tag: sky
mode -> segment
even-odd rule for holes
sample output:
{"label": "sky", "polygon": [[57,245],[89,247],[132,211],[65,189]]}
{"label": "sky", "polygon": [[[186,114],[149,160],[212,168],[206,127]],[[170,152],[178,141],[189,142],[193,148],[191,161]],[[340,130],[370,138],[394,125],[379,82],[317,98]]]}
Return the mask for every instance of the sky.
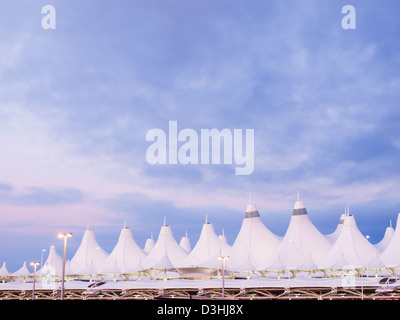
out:
{"label": "sky", "polygon": [[[54,244],[58,253],[62,254],[62,241],[56,238],[59,232],[73,232],[73,237],[68,240],[67,259],[71,259],[88,227],[94,230],[100,245],[110,254],[125,223],[131,228],[136,242],[143,247],[151,232],[156,240],[165,217],[178,243],[186,231],[194,247],[207,216],[218,234],[224,232],[231,245],[239,230],[250,195],[266,226],[279,236],[285,235],[298,191],[315,226],[324,234],[334,232],[345,206],[349,206],[361,232],[373,243],[379,242],[390,222],[395,226],[400,207],[400,3],[396,0],[285,0],[228,1],[224,0],[84,0],[1,0],[0,8],[0,263],[6,262],[9,271],[14,272],[26,261],[40,261],[42,250]],[[150,129],[159,128],[168,135],[169,121],[177,121],[178,131],[189,127],[200,135],[201,129],[254,129],[254,171],[248,175],[235,175],[236,164],[150,164],[145,155],[152,142],[145,139]],[[355,8],[356,29],[344,29],[342,7],[350,4]],[[55,7],[55,29],[43,29],[42,20],[49,16],[41,10],[46,4]]]}

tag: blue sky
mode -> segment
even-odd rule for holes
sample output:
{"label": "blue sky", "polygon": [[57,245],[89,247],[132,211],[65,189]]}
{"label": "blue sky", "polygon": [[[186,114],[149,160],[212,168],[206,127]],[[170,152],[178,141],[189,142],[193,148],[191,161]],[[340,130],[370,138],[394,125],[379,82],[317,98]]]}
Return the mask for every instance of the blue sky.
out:
{"label": "blue sky", "polygon": [[[25,261],[38,260],[42,249],[54,244],[61,254],[61,243],[55,236],[62,231],[75,233],[69,241],[68,259],[72,257],[88,224],[95,230],[100,245],[110,253],[126,220],[141,247],[152,231],[157,236],[165,215],[178,242],[187,230],[193,246],[197,239],[206,214],[219,234],[224,229],[230,243],[235,240],[250,193],[266,225],[277,234],[284,236],[298,189],[307,207],[311,219],[322,233],[332,233],[346,204],[354,215],[361,231],[375,243],[381,239],[391,219],[395,224],[400,207],[400,134],[400,4],[394,0],[310,1],[162,1],[54,1],[3,0],[0,6],[0,262],[6,261],[9,270],[14,271]],[[178,129],[255,129],[255,172],[247,176],[234,175],[235,165],[148,165],[145,156],[149,143],[145,139],[147,131],[156,127],[166,131],[171,120],[178,121]],[[341,25],[343,5],[352,4],[356,9],[356,30],[344,30]],[[41,25],[43,5],[52,4],[56,10],[56,30],[44,30]]]}

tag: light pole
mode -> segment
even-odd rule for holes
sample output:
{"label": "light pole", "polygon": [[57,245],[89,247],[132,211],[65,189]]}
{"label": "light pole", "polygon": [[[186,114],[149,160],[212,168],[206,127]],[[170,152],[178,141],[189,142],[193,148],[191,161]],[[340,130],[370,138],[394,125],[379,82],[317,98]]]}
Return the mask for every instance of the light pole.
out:
{"label": "light pole", "polygon": [[[362,301],[364,298],[364,275],[362,278]],[[365,277],[369,278],[368,277],[368,262],[366,265],[366,272]],[[365,235],[367,236],[365,237],[368,242],[370,237],[369,235]]]}
{"label": "light pole", "polygon": [[[368,275],[368,261],[367,263],[366,267],[367,265],[367,270],[366,274],[367,280],[369,276]],[[366,235],[366,239],[369,241],[370,236],[368,235]]]}
{"label": "light pole", "polygon": [[30,265],[34,267],[34,274],[33,285],[32,296],[32,300],[34,300],[35,295],[35,291],[36,275],[36,269],[37,265],[41,264],[38,262],[31,262]]}
{"label": "light pole", "polygon": [[224,298],[225,294],[225,262],[228,258],[229,260],[229,256],[219,256],[218,259],[222,261],[222,298]]}
{"label": "light pole", "polygon": [[62,238],[64,243],[63,248],[63,262],[62,277],[61,296],[61,300],[65,299],[64,298],[64,290],[65,272],[65,266],[66,254],[66,250],[67,238],[71,237],[72,235],[72,233],[59,233],[58,236],[58,238]]}
{"label": "light pole", "polygon": [[41,269],[41,274],[43,274],[43,270],[42,272],[43,266],[43,255],[46,250],[47,249],[42,249],[41,254],[41,263],[40,261]]}

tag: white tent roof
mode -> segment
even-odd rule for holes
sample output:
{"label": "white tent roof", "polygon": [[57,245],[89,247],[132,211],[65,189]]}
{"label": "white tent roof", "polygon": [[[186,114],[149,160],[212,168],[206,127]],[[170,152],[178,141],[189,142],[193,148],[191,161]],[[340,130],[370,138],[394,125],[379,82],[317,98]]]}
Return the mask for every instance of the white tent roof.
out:
{"label": "white tent roof", "polygon": [[296,268],[298,270],[315,270],[319,269],[316,263],[313,261],[311,256],[309,256],[304,263]]}
{"label": "white tent roof", "polygon": [[146,253],[138,246],[135,240],[129,227],[123,227],[120,233],[119,239],[115,247],[99,270],[99,273],[105,274],[109,274],[124,273],[131,269],[135,266],[142,260],[146,257]]}
{"label": "white tent roof", "polygon": [[386,266],[382,261],[377,253],[372,259],[366,266],[366,270],[362,270],[362,274],[368,274],[368,276],[388,276],[392,275],[392,271],[386,267]]}
{"label": "white tent roof", "polygon": [[278,255],[274,257],[274,258],[268,266],[264,268],[266,270],[264,271],[275,273],[278,275],[281,274],[289,274],[289,270],[287,268],[282,262],[279,255]]}
{"label": "white tent roof", "polygon": [[[100,247],[92,230],[86,230],[79,247],[72,259],[66,266],[66,275],[105,274],[116,274],[147,270],[185,269],[182,273],[199,270],[221,268],[221,262],[217,257],[228,256],[225,269],[234,272],[243,272],[258,271],[262,273],[274,271],[290,270],[294,275],[302,270],[323,270],[352,269],[373,275],[375,270],[384,271],[390,274],[400,267],[400,212],[398,218],[396,228],[388,227],[382,240],[376,245],[371,244],[359,230],[354,217],[346,212],[341,218],[335,231],[328,235],[322,235],[315,227],[310,220],[303,202],[298,199],[294,204],[293,213],[285,235],[282,239],[274,234],[264,225],[254,204],[247,205],[245,215],[239,232],[232,247],[229,246],[224,235],[217,236],[212,224],[207,222],[203,226],[200,236],[194,248],[188,254],[184,249],[189,250],[190,242],[187,236],[182,238],[179,245],[175,240],[170,226],[164,224],[161,228],[156,244],[151,236],[146,245],[147,250],[151,250],[148,256],[136,243],[129,228],[122,229],[117,243],[110,255]],[[51,245],[47,259],[37,274],[40,275],[43,268],[43,275],[60,275],[62,271],[62,258],[57,253],[55,247]],[[4,276],[24,277],[32,275],[25,262],[19,270],[10,275],[4,263],[0,271],[0,277]]]}
{"label": "white tent roof", "polygon": [[386,268],[386,266],[382,261],[379,256],[378,251],[371,260],[367,263],[365,267],[369,269],[382,269]]}
{"label": "white tent roof", "polygon": [[382,253],[386,248],[392,239],[395,231],[391,224],[391,220],[390,222],[390,226],[386,228],[386,230],[384,236],[380,242],[375,245],[376,249]]}
{"label": "white tent roof", "polygon": [[271,261],[271,263],[267,265],[266,270],[271,271],[287,270],[287,267],[283,264],[279,255],[278,256],[274,256],[276,257]]}
{"label": "white tent roof", "polygon": [[163,272],[163,276],[165,280],[167,278],[170,277],[179,277],[179,274],[174,270],[176,269],[174,265],[167,255],[167,252],[164,252],[163,256],[154,264],[153,264],[151,268],[146,268],[144,271],[153,278],[156,275],[161,272]]}
{"label": "white tent roof", "polygon": [[99,274],[106,275],[120,275],[127,272],[126,270],[124,271],[122,271],[118,264],[118,261],[116,260],[108,260],[108,263],[106,260],[107,266],[107,268],[105,269],[101,268],[99,272]]}
{"label": "white tent roof", "polygon": [[11,274],[11,276],[20,277],[25,277],[30,275],[30,273],[26,265],[26,261],[25,261],[20,269],[19,269],[15,272]]}
{"label": "white tent roof", "polygon": [[101,267],[106,260],[108,256],[107,252],[101,248],[97,241],[93,230],[87,229],[84,234],[80,245],[74,256],[71,260],[71,267],[75,274],[87,274],[87,271],[93,267],[96,271]]}
{"label": "white tent roof", "polygon": [[230,248],[228,244],[221,242],[219,238],[215,232],[212,223],[206,222],[203,226],[199,239],[193,249],[184,261],[181,267],[197,267],[207,262],[211,259],[216,259],[217,256],[224,255],[228,255]]}
{"label": "white tent roof", "polygon": [[288,229],[277,250],[272,256],[270,260],[274,261],[278,255],[283,263],[288,269],[295,269],[300,266],[311,256],[312,260],[317,264],[331,247],[330,243],[324,235],[322,235],[312,223],[309,218],[305,207],[302,201],[297,200],[294,206],[293,212]]}
{"label": "white tent roof", "polygon": [[126,273],[135,273],[145,270],[145,268],[142,263],[142,261],[139,261],[139,263],[135,265],[135,266],[128,270],[127,271]]}
{"label": "white tent roof", "polygon": [[311,256],[309,256],[304,263],[296,268],[296,277],[310,277],[314,276],[318,277],[322,277],[324,276],[324,272],[318,268],[318,267],[314,261],[312,260]]}
{"label": "white tent roof", "polygon": [[192,249],[190,241],[187,235],[187,231],[185,236],[181,238],[181,240],[179,244],[186,253],[188,254],[190,253]]}
{"label": "white tent roof", "polygon": [[155,244],[155,242],[153,238],[153,233],[151,233],[151,238],[148,238],[146,241],[144,249],[144,252],[149,253],[150,253],[150,252],[153,248]]}
{"label": "white tent roof", "polygon": [[74,273],[73,269],[72,269],[70,260],[69,259],[66,263],[65,270],[65,274],[68,275],[73,275]]}
{"label": "white tent roof", "polygon": [[345,257],[343,252],[340,256],[336,257],[338,259],[332,263],[329,267],[324,269],[336,270],[347,269],[345,270],[351,269],[353,268]]}
{"label": "white tent roof", "polygon": [[230,270],[238,272],[243,272],[256,271],[257,269],[252,262],[250,257],[246,258],[248,259],[243,260],[241,265],[237,266],[236,266],[234,270],[231,268],[229,263],[229,259],[228,259],[226,264],[227,268],[227,270]]}
{"label": "white tent roof", "polygon": [[170,259],[169,259],[167,254],[165,251],[164,254],[159,261],[152,266],[152,269],[169,270],[173,270],[174,268],[174,266]]}
{"label": "white tent roof", "polygon": [[80,275],[94,275],[98,273],[97,270],[94,265],[94,261],[92,260],[91,262],[87,264],[84,268],[80,269],[79,274]]}
{"label": "white tent roof", "polygon": [[39,274],[48,275],[62,275],[63,260],[61,256],[57,254],[56,250],[54,245],[51,245],[50,248],[47,260],[45,262],[41,268],[38,272]]}
{"label": "white tent roof", "polygon": [[388,266],[392,267],[400,265],[400,212],[398,215],[397,221],[396,228],[391,240],[385,249],[382,253],[380,257],[383,262]]}
{"label": "white tent roof", "polygon": [[323,268],[329,268],[343,255],[350,266],[359,267],[366,265],[374,256],[377,252],[375,248],[362,234],[357,226],[353,215],[347,215],[344,219],[342,230],[338,238],[331,248],[326,254],[319,264]]}
{"label": "white tent roof", "polygon": [[220,241],[223,243],[229,244],[228,243],[227,239],[224,233],[224,229],[223,232],[223,234],[218,236]]}
{"label": "white tent roof", "polygon": [[156,265],[166,256],[171,262],[175,267],[181,266],[183,262],[187,256],[187,254],[179,245],[174,238],[171,227],[164,224],[161,228],[157,241],[148,256],[143,260],[142,264],[145,269],[151,269]]}
{"label": "white tent roof", "polygon": [[5,261],[0,269],[0,277],[5,277],[10,275],[10,274],[7,269],[6,267],[6,263]]}
{"label": "white tent roof", "polygon": [[231,271],[241,267],[244,263],[245,260],[249,259],[251,264],[257,268],[264,267],[270,257],[280,244],[280,238],[274,234],[264,225],[254,204],[249,204],[246,209],[245,217],[243,219],[241,228],[232,246],[229,256],[229,260],[227,263]]}
{"label": "white tent roof", "polygon": [[336,228],[334,232],[330,234],[326,235],[326,237],[332,245],[335,241],[336,241],[340,234],[342,230],[345,214],[342,214],[340,218],[339,223]]}

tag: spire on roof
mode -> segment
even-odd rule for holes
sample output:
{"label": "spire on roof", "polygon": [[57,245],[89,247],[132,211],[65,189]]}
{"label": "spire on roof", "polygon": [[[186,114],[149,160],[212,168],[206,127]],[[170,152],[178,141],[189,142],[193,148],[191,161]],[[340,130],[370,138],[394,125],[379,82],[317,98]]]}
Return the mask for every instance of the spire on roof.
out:
{"label": "spire on roof", "polygon": [[209,267],[209,264],[214,265],[217,260],[217,256],[226,255],[230,252],[230,246],[220,240],[214,229],[212,223],[208,223],[203,225],[200,235],[199,239],[188,256],[183,262],[182,267],[186,267],[191,268],[200,266],[203,267]]}
{"label": "spire on roof", "polygon": [[118,241],[114,248],[106,260],[102,265],[99,270],[100,273],[109,275],[119,273],[124,273],[129,271],[135,267],[145,255],[144,251],[138,246],[129,227],[127,228],[124,227],[121,231]]}
{"label": "spire on roof", "polygon": [[148,240],[147,238],[144,249],[145,252],[148,253],[151,251],[155,244],[153,237],[153,232],[151,232],[151,236]]}
{"label": "spire on roof", "polygon": [[297,201],[295,203],[293,211],[293,215],[302,215],[307,214],[307,211],[305,207],[303,202],[300,199],[299,195],[299,191],[298,190]]}
{"label": "spire on roof", "polygon": [[245,217],[245,218],[258,217],[259,217],[259,215],[258,211],[255,206],[254,204],[249,203],[246,208]]}
{"label": "spire on roof", "polygon": [[71,261],[71,267],[75,273],[81,273],[81,270],[84,270],[90,267],[88,262],[93,261],[95,266],[96,270],[102,265],[109,255],[107,252],[100,247],[96,239],[94,231],[88,228],[84,233],[79,247]]}
{"label": "spire on roof", "polygon": [[168,258],[174,267],[181,265],[187,254],[179,245],[174,238],[171,227],[166,225],[161,228],[159,234],[158,239],[153,248],[143,261],[143,265],[144,269],[155,268],[163,259],[165,255]]}
{"label": "spire on roof", "polygon": [[259,214],[257,209],[255,205],[252,203],[251,194],[249,194],[249,200],[248,204],[246,208],[245,214],[245,218],[255,217],[259,217]]}
{"label": "spire on roof", "polygon": [[190,253],[191,250],[191,246],[190,241],[188,237],[188,233],[186,229],[185,234],[185,236],[181,238],[181,240],[179,244],[181,248],[182,247],[185,251],[186,253]]}

